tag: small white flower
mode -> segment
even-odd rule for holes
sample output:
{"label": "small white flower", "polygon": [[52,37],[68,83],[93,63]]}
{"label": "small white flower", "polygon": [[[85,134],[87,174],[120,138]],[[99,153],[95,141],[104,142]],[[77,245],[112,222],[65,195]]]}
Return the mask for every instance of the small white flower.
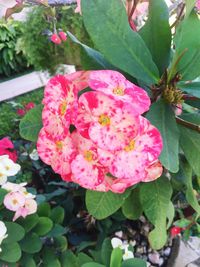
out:
{"label": "small white flower", "polygon": [[15,163],[10,159],[9,158],[7,155],[3,155],[5,156],[0,156],[0,172],[4,174],[6,176],[13,176],[15,175],[20,171],[21,167],[20,165]]}
{"label": "small white flower", "polygon": [[115,236],[119,237],[117,238],[122,238],[123,236],[123,232],[121,231],[117,231],[116,233],[115,231]]}
{"label": "small white flower", "polygon": [[[8,235],[6,234],[7,230],[6,226],[5,225],[1,220],[0,223],[0,246],[2,242],[5,238],[7,238]],[[0,247],[0,253],[2,251]]]}
{"label": "small white flower", "polygon": [[134,247],[136,245],[136,241],[134,240],[130,240],[129,244]]}
{"label": "small white flower", "polygon": [[21,183],[19,184],[8,182],[4,184],[3,184],[2,188],[8,191],[16,192],[19,191],[24,191],[24,186],[28,185],[26,184],[28,183]]}
{"label": "small white flower", "polygon": [[29,153],[30,158],[35,161],[39,160],[39,156],[37,151],[35,148],[31,153],[30,155]]}
{"label": "small white flower", "polygon": [[123,255],[123,260],[127,260],[135,257],[134,256],[134,255],[132,251],[128,250],[128,247],[127,249],[126,247],[125,252]]}
{"label": "small white flower", "polygon": [[111,239],[111,243],[113,248],[119,248],[117,247],[122,248],[122,246],[123,244],[121,239],[115,237]]}
{"label": "small white flower", "polygon": [[7,177],[4,173],[0,171],[0,186],[1,186],[7,182]]}

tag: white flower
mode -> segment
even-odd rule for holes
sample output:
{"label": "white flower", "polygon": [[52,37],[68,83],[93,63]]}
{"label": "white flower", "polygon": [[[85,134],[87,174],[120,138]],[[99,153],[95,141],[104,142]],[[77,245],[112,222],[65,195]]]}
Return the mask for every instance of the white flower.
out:
{"label": "white flower", "polygon": [[26,187],[27,183],[21,183],[19,184],[8,182],[6,183],[1,187],[4,189],[8,191],[16,192],[19,191],[24,191],[24,189],[23,189],[25,185]]}
{"label": "white flower", "polygon": [[[6,226],[5,225],[1,220],[0,223],[0,246],[2,242],[5,238],[7,238],[8,235],[6,234],[7,230]],[[1,249],[0,247],[0,251],[1,253]]]}
{"label": "white flower", "polygon": [[121,239],[115,237],[111,239],[111,243],[113,248],[121,248],[122,250],[122,247],[123,243]]}
{"label": "white flower", "polygon": [[20,171],[21,167],[20,165],[15,163],[10,159],[9,158],[7,155],[3,155],[5,156],[0,156],[0,173],[4,174],[6,176],[13,176],[15,175]]}
{"label": "white flower", "polygon": [[123,236],[123,232],[121,231],[117,231],[116,233],[115,231],[115,236],[119,237],[117,238],[122,238]]}
{"label": "white flower", "polygon": [[7,182],[7,177],[4,173],[0,171],[0,186],[1,186]]}
{"label": "white flower", "polygon": [[134,256],[134,255],[132,251],[128,250],[128,246],[125,250],[124,254],[123,255],[123,260],[127,260],[135,257]]}
{"label": "white flower", "polygon": [[35,148],[31,153],[30,155],[29,153],[30,158],[35,161],[39,160],[39,156],[37,151]]}

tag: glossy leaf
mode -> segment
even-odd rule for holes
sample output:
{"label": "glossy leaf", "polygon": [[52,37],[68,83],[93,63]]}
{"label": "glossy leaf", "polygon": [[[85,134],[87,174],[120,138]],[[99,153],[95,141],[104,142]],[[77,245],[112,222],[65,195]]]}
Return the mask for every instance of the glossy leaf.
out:
{"label": "glossy leaf", "polygon": [[164,167],[175,174],[178,171],[179,167],[179,161],[178,157],[179,147],[179,131],[176,122],[175,118],[174,113],[169,105],[164,102],[163,100],[159,100],[158,102],[154,103],[151,107],[151,108],[146,117],[148,118],[153,125],[157,127],[161,134],[163,139],[163,148],[162,152],[160,156],[160,159]]}
{"label": "glossy leaf", "polygon": [[1,246],[2,251],[1,251],[0,255],[0,259],[3,261],[5,261],[9,263],[16,263],[21,257],[21,250],[19,244],[16,242],[12,242],[14,243],[8,243],[10,244],[4,243],[2,243]]}
{"label": "glossy leaf", "polygon": [[197,16],[196,12],[192,12],[189,17],[184,20],[183,20],[181,24],[177,30],[174,41],[176,49],[175,55],[173,61],[174,63],[183,52],[184,54],[182,58],[179,62],[175,71],[179,71],[182,76],[183,81],[184,80],[192,80],[199,76],[200,74],[200,21]]}
{"label": "glossy leaf", "polygon": [[5,240],[4,242],[9,244],[14,242],[19,241],[24,237],[25,233],[25,232],[24,228],[20,225],[16,223],[10,222],[4,222],[7,228],[7,232],[8,236]]}
{"label": "glossy leaf", "polygon": [[34,232],[40,236],[43,236],[47,234],[52,229],[53,225],[53,224],[52,220],[46,217],[40,217],[37,224],[33,230],[33,232]]}
{"label": "glossy leaf", "polygon": [[153,59],[157,66],[160,71],[160,74],[162,74],[169,64],[171,45],[171,32],[169,22],[169,13],[167,5],[164,0],[149,0],[149,12],[148,19],[144,27],[141,29],[140,34],[145,42],[151,53]]}
{"label": "glossy leaf", "polygon": [[183,91],[188,93],[189,94],[197,97],[200,98],[200,82],[193,82],[187,83],[181,82],[177,84],[178,88],[179,88]]}
{"label": "glossy leaf", "polygon": [[23,251],[27,253],[33,254],[39,252],[41,250],[42,246],[42,242],[37,234],[33,233],[30,233],[26,235],[24,239],[20,241],[20,246]]}
{"label": "glossy leaf", "polygon": [[111,255],[110,266],[111,267],[121,267],[121,265],[123,253],[121,248],[116,248],[114,249],[113,250]]}
{"label": "glossy leaf", "polygon": [[115,212],[123,205],[124,201],[128,196],[130,192],[131,191],[126,191],[125,193],[121,194],[112,193],[111,191],[107,192],[100,192],[87,190],[86,195],[86,205],[89,212],[93,216],[98,219],[103,219],[107,217]]}
{"label": "glossy leaf", "polygon": [[42,127],[42,112],[43,106],[41,105],[39,105],[29,111],[22,119],[20,122],[20,127],[19,125],[20,133],[21,137],[27,140],[31,141],[36,142],[38,137],[39,132]]}
{"label": "glossy leaf", "polygon": [[132,31],[129,25],[124,5],[121,0],[95,0],[97,1],[89,0],[82,0],[81,4],[85,26],[98,50],[102,53],[109,62],[118,68],[128,73],[134,77],[145,82],[145,83],[150,85],[157,82],[159,74],[156,66],[152,59],[151,55],[143,40],[138,33]]}
{"label": "glossy leaf", "polygon": [[172,193],[172,189],[168,178],[162,177],[150,183],[142,183],[140,191],[140,198],[145,214],[149,220],[155,227],[149,234],[149,240],[151,245],[153,249],[161,249],[165,244],[167,240],[166,223],[166,218],[170,200]]}

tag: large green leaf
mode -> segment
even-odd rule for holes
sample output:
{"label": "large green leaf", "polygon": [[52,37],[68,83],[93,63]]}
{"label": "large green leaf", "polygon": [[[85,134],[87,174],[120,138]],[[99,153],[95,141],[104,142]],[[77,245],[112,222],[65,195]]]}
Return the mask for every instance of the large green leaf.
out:
{"label": "large green leaf", "polygon": [[33,231],[34,232],[40,236],[44,236],[45,235],[48,233],[49,233],[53,226],[53,224],[52,220],[47,217],[39,217],[39,219],[37,225],[32,229]]}
{"label": "large green leaf", "polygon": [[169,22],[169,13],[168,8],[165,1],[163,0],[150,0],[149,3],[149,14],[148,19],[144,27],[141,29],[140,34],[145,42],[151,53],[154,61],[157,65],[160,71],[161,75],[167,67],[169,63],[171,46],[171,32]]}
{"label": "large green leaf", "polygon": [[123,4],[121,0],[82,0],[81,3],[84,22],[87,29],[95,45],[107,60],[116,67],[128,73],[134,77],[145,82],[146,84],[150,85],[157,82],[159,74],[156,66],[152,59],[151,55],[143,40],[136,32],[132,31],[128,23],[127,15]]}
{"label": "large green leaf", "polygon": [[111,256],[110,265],[110,267],[121,267],[122,257],[123,256],[122,249],[117,247],[118,248],[113,249]]}
{"label": "large green leaf", "polygon": [[87,190],[86,195],[86,205],[89,212],[93,216],[98,219],[103,219],[107,217],[112,214],[120,208],[130,193],[130,191],[126,191],[125,193],[121,194],[117,194],[110,191],[108,192],[100,192]]}
{"label": "large green leaf", "polygon": [[126,218],[127,217],[129,219],[134,220],[138,219],[141,215],[143,211],[142,208],[140,201],[139,190],[139,188],[135,188],[135,190],[134,188],[128,198],[127,197],[122,207],[122,211]]}
{"label": "large green leaf", "polygon": [[152,124],[158,128],[162,136],[163,140],[163,149],[161,154],[160,159],[165,168],[169,170],[174,173],[178,172],[179,164],[178,154],[179,150],[179,131],[176,122],[175,118],[174,113],[169,105],[167,104],[162,100],[160,100],[152,105],[150,110],[147,115],[147,117],[151,122]]}
{"label": "large green leaf", "polygon": [[114,67],[105,59],[101,53],[92,48],[91,48],[84,44],[79,41],[72,33],[68,32],[67,33],[71,40],[78,45],[80,45],[88,56],[89,57],[91,61],[90,63],[93,67],[93,69],[114,69]]}
{"label": "large green leaf", "polygon": [[16,242],[12,242],[14,243],[8,243],[10,244],[4,243],[3,244],[2,242],[1,247],[2,250],[0,254],[0,258],[3,262],[4,261],[11,263],[15,263],[20,259],[21,255],[21,250],[19,244]]}
{"label": "large green leaf", "polygon": [[174,42],[176,51],[174,57],[173,62],[176,62],[179,56],[185,51],[185,52],[182,58],[179,62],[176,69],[175,68],[174,72],[179,71],[182,76],[183,81],[184,80],[192,80],[199,76],[200,74],[200,21],[197,16],[196,12],[192,12],[189,17],[184,20],[183,21],[179,27],[175,36]]}
{"label": "large green leaf", "polygon": [[[200,134],[197,132],[188,128],[179,125],[181,135],[180,140],[180,144],[183,151],[189,163],[194,171],[197,175],[200,175]],[[198,114],[188,114],[180,117],[186,121],[187,121],[200,125],[200,115]]]}
{"label": "large green leaf", "polygon": [[38,137],[39,132],[42,127],[42,112],[43,106],[41,105],[39,105],[29,111],[20,122],[19,128],[21,137],[27,140],[31,141],[36,142]]}
{"label": "large green leaf", "polygon": [[8,237],[6,238],[4,242],[9,244],[20,240],[24,237],[25,233],[25,232],[24,228],[20,225],[16,223],[10,222],[5,222],[5,223],[7,230]]}
{"label": "large green leaf", "polygon": [[145,261],[141,259],[137,258],[133,259],[129,259],[124,261],[123,262],[121,267],[147,267],[147,265]]}
{"label": "large green leaf", "polygon": [[200,82],[192,82],[188,83],[187,81],[187,83],[183,82],[179,82],[177,85],[182,91],[187,92],[187,93],[195,96],[200,98]]}
{"label": "large green leaf", "polygon": [[28,253],[32,254],[36,253],[40,251],[42,247],[42,242],[37,234],[34,233],[30,233],[26,235],[24,239],[20,241],[20,246],[23,251]]}
{"label": "large green leaf", "polygon": [[185,0],[186,8],[186,15],[184,16],[188,17],[189,16],[191,12],[194,7],[197,0]]}
{"label": "large green leaf", "polygon": [[69,250],[66,251],[66,252],[61,255],[61,266],[66,267],[80,267],[78,263],[78,260],[76,256]]}
{"label": "large green leaf", "polygon": [[162,248],[165,244],[167,240],[166,223],[167,213],[171,196],[172,194],[172,189],[168,178],[162,177],[150,183],[142,183],[140,191],[140,199],[145,213],[150,222],[155,226],[154,230],[150,232],[149,236],[149,240],[151,245],[153,249],[158,249]]}
{"label": "large green leaf", "polygon": [[106,265],[106,267],[109,267],[110,266],[110,262],[111,254],[113,249],[112,247],[110,238],[106,238],[103,242],[101,250],[101,255],[102,263]]}

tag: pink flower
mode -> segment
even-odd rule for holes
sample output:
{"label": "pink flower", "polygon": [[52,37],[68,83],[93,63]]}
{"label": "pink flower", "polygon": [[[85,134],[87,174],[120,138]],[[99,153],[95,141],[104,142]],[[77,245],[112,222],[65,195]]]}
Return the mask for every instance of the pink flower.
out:
{"label": "pink flower", "polygon": [[34,108],[35,107],[35,103],[31,102],[27,103],[25,106],[25,110],[27,111]]}
{"label": "pink flower", "polygon": [[17,220],[19,217],[23,217],[24,219],[27,215],[34,214],[37,210],[37,205],[36,201],[30,198],[31,199],[26,199],[23,207],[20,207],[15,213],[14,218],[13,216],[13,221]]}
{"label": "pink flower", "polygon": [[55,32],[53,35],[52,33],[51,40],[52,42],[58,45],[61,44],[61,40],[57,34]]}
{"label": "pink flower", "polygon": [[67,36],[65,32],[61,31],[60,30],[59,35],[62,41],[66,41],[67,40]]}
{"label": "pink flower", "polygon": [[[128,145],[124,147],[124,149],[120,151],[115,153],[115,159],[110,169],[110,173],[117,178],[114,182],[111,190],[115,192],[120,192],[117,190],[122,190],[122,193],[126,188],[143,181],[146,182],[151,181],[158,178],[162,173],[162,168],[158,160],[160,154],[162,149],[162,140],[161,136],[159,132],[155,127],[151,125],[147,119],[140,117],[140,130],[137,136],[131,139]],[[120,184],[120,189],[118,188]]]}
{"label": "pink flower", "polygon": [[4,204],[6,208],[12,211],[16,211],[20,208],[24,206],[25,202],[25,198],[24,195],[19,192],[11,192],[7,194],[4,199]]}
{"label": "pink flower", "polygon": [[67,176],[71,174],[71,168],[70,164],[76,155],[76,149],[72,141],[70,134],[69,134],[65,137],[62,139],[55,139],[49,134],[45,131],[45,128],[42,128],[39,134],[37,145],[37,150],[40,157],[42,161],[51,166],[55,172],[63,176],[69,177]]}
{"label": "pink flower", "polygon": [[126,143],[130,136],[136,136],[137,132],[138,118],[133,115],[129,108],[125,107],[122,102],[113,99],[100,92],[96,92],[87,92],[80,96],[79,101],[79,107],[78,116],[75,125],[80,133],[86,138],[90,138],[96,146],[104,150],[113,151],[120,150]]}
{"label": "pink flower", "polygon": [[80,13],[81,15],[81,0],[77,0],[77,6],[75,10],[75,13]]}
{"label": "pink flower", "polygon": [[7,138],[4,138],[0,140],[0,156],[4,155],[8,155],[11,160],[15,162],[17,161],[17,153],[14,149],[14,146],[11,140]]}
{"label": "pink flower", "polygon": [[103,70],[101,71],[91,71],[89,77],[89,87],[90,87],[94,90],[100,91],[110,96],[119,101],[119,100],[125,104],[125,105],[129,105],[131,108],[133,113],[137,115],[145,112],[149,109],[150,105],[150,99],[145,91],[141,88],[137,86],[129,81],[120,73],[116,71],[108,70]]}
{"label": "pink flower", "polygon": [[72,172],[73,176],[72,177],[72,181],[79,184],[80,185],[85,188],[100,191],[108,191],[108,187],[106,184],[106,174],[108,173],[108,169],[106,165],[102,165],[99,160],[98,153],[98,149],[90,140],[83,138],[80,134],[76,133],[73,134],[74,142],[77,145],[78,151],[77,155],[71,164]]}
{"label": "pink flower", "polygon": [[200,10],[200,0],[197,0],[196,3],[196,7],[199,12]]}
{"label": "pink flower", "polygon": [[26,112],[24,109],[17,109],[17,114],[22,117],[23,116],[27,113]]}
{"label": "pink flower", "polygon": [[76,117],[78,105],[78,98],[76,86],[69,80],[68,81],[67,76],[58,75],[49,80],[44,92],[44,98],[43,103],[45,106],[42,114],[43,124],[46,131],[54,137],[60,137],[68,133],[70,124],[73,124]]}

